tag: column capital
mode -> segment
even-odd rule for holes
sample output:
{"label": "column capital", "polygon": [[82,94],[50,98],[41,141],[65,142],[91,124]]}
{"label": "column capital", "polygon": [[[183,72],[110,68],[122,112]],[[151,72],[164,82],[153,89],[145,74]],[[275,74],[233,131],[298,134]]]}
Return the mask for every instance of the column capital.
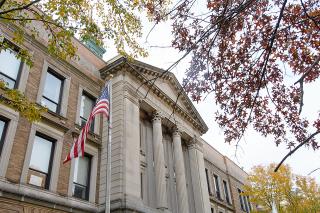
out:
{"label": "column capital", "polygon": [[200,141],[195,135],[189,142],[188,145],[188,149],[196,149],[200,151],[201,152],[203,152],[203,145]]}
{"label": "column capital", "polygon": [[154,111],[152,117],[153,117],[152,120],[154,122],[161,122],[162,116],[161,117],[161,112],[159,111]]}
{"label": "column capital", "polygon": [[180,125],[175,125],[173,129],[172,135],[173,137],[178,136],[180,136],[181,138],[182,130]]}

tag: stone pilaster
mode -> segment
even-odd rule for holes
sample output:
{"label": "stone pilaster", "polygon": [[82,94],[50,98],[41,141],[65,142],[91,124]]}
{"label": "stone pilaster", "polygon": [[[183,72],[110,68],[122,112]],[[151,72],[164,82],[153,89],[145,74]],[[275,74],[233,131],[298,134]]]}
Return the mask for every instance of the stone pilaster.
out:
{"label": "stone pilaster", "polygon": [[174,159],[176,183],[177,194],[178,206],[178,212],[189,213],[188,200],[187,194],[186,179],[184,161],[183,153],[182,151],[181,134],[178,128],[176,128],[172,135],[173,139],[174,155]]}
{"label": "stone pilaster", "polygon": [[163,139],[162,134],[161,118],[159,114],[160,113],[155,113],[152,121],[153,127],[153,138],[154,160],[154,164],[155,174],[156,186],[157,202],[156,204],[158,209],[160,209],[164,210],[168,208],[167,201],[167,193],[166,186],[165,171],[164,150],[162,139]]}
{"label": "stone pilaster", "polygon": [[208,189],[206,183],[205,170],[203,154],[202,148],[202,144],[195,139],[197,138],[195,138],[188,147],[189,155],[192,184],[194,196],[194,200],[196,213],[210,213],[210,206]]}

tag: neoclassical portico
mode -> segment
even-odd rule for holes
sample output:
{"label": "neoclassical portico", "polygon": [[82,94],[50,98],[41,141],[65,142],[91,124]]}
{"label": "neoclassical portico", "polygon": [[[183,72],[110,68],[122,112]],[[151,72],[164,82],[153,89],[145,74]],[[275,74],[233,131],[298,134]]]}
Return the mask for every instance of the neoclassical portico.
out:
{"label": "neoclassical portico", "polygon": [[[194,198],[194,202],[196,213],[210,212],[209,195],[208,195],[204,171],[204,164],[201,144],[195,137],[188,142],[188,150],[190,158],[191,179],[193,187]],[[153,113],[152,125],[153,129],[153,140],[154,160],[154,164],[156,184],[157,204],[157,208],[163,210],[168,209],[167,196],[166,185],[164,151],[163,145],[162,124],[161,112],[158,110]],[[181,137],[182,133],[182,128],[178,125],[173,125],[171,135],[172,139],[173,153],[176,189],[178,212],[189,213],[189,207],[187,185],[183,151],[182,146],[182,141]]]}
{"label": "neoclassical portico", "polygon": [[[112,180],[115,185],[121,183],[116,187],[110,187],[118,190],[118,199],[125,197],[127,207],[144,212],[195,213],[210,213],[209,197],[205,179],[204,161],[200,141],[193,139],[196,134],[197,138],[206,131],[207,127],[187,96],[184,94],[176,103],[173,101],[181,88],[180,84],[171,73],[163,76],[152,87],[141,86],[142,77],[159,73],[159,70],[152,70],[155,68],[144,64],[130,64],[123,60],[114,62],[118,68],[110,70],[114,76],[113,83],[115,87],[113,96],[117,101],[114,105],[123,104],[123,112],[119,111],[113,122],[123,126],[123,133],[119,132],[115,138],[120,142],[113,142],[114,149],[121,148],[118,156],[112,156],[115,161],[119,158],[124,160],[119,161],[119,170],[115,167],[114,172],[121,170],[123,174],[119,173],[119,180]],[[174,118],[172,115],[173,107],[175,107]],[[145,115],[141,119],[141,113]]]}

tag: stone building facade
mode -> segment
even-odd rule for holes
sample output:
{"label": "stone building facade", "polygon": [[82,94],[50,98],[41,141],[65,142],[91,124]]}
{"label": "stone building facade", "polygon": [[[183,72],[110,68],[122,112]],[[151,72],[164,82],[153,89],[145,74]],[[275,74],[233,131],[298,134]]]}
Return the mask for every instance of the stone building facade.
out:
{"label": "stone building facade", "polygon": [[[20,47],[15,46],[13,51],[0,51],[0,77],[9,83],[10,87],[20,90],[32,101],[48,107],[48,112],[44,113],[40,122],[31,123],[4,104],[0,104],[0,212],[104,212],[105,204],[108,124],[104,117],[96,117],[89,134],[85,147],[85,157],[66,164],[62,163],[70,148],[74,139],[78,137],[81,128],[97,97],[104,86],[106,77],[112,73],[112,90],[111,207],[112,212],[135,212],[202,213],[210,213],[249,212],[251,207],[247,199],[239,194],[247,174],[233,162],[218,152],[201,138],[208,128],[173,74],[141,62],[118,57],[106,62],[96,55],[80,42],[73,39],[78,48],[79,60],[63,61],[48,55],[46,48],[46,38],[33,39],[26,34],[25,47],[33,54],[34,66],[30,67],[14,58],[14,51]],[[11,43],[15,27],[0,22],[1,35]]]}

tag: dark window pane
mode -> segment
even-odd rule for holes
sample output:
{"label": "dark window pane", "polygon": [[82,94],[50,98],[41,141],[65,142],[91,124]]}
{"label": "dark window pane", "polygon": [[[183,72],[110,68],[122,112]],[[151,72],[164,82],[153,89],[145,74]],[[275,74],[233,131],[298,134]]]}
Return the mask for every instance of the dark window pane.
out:
{"label": "dark window pane", "polygon": [[35,136],[35,140],[33,146],[30,163],[30,168],[47,174],[48,172],[49,167],[50,163],[52,148],[53,143],[50,141],[43,138],[39,136]]}
{"label": "dark window pane", "polygon": [[209,169],[205,168],[205,172],[206,176],[207,186],[209,195],[212,195],[211,188],[210,189],[209,177],[208,170]]}
{"label": "dark window pane", "polygon": [[243,201],[245,206],[245,211],[248,212],[249,212],[249,210],[247,198],[246,196],[241,196],[243,197]]}
{"label": "dark window pane", "polygon": [[241,194],[242,192],[239,188],[238,190],[240,205],[242,210],[245,211],[244,204],[243,196]]}
{"label": "dark window pane", "polygon": [[227,203],[229,203],[230,205],[230,200],[228,186],[226,181],[223,181],[224,189]]}
{"label": "dark window pane", "polygon": [[82,186],[75,183],[74,182],[73,191],[73,196],[78,198],[85,199],[86,199],[87,189],[87,187],[86,186]]}
{"label": "dark window pane", "polygon": [[215,183],[216,191],[216,195],[220,200],[221,198],[220,189],[219,184],[220,186],[219,181],[219,179],[217,175],[214,175]]}
{"label": "dark window pane", "polygon": [[11,88],[13,88],[17,79],[21,63],[21,61],[20,60],[16,58],[16,55],[14,51],[10,50],[2,50],[0,53],[0,79],[2,79],[6,82],[8,83],[8,87]]}
{"label": "dark window pane", "polygon": [[6,121],[2,120],[0,120],[0,153],[1,155],[3,145],[4,145],[5,132],[6,128]]}

